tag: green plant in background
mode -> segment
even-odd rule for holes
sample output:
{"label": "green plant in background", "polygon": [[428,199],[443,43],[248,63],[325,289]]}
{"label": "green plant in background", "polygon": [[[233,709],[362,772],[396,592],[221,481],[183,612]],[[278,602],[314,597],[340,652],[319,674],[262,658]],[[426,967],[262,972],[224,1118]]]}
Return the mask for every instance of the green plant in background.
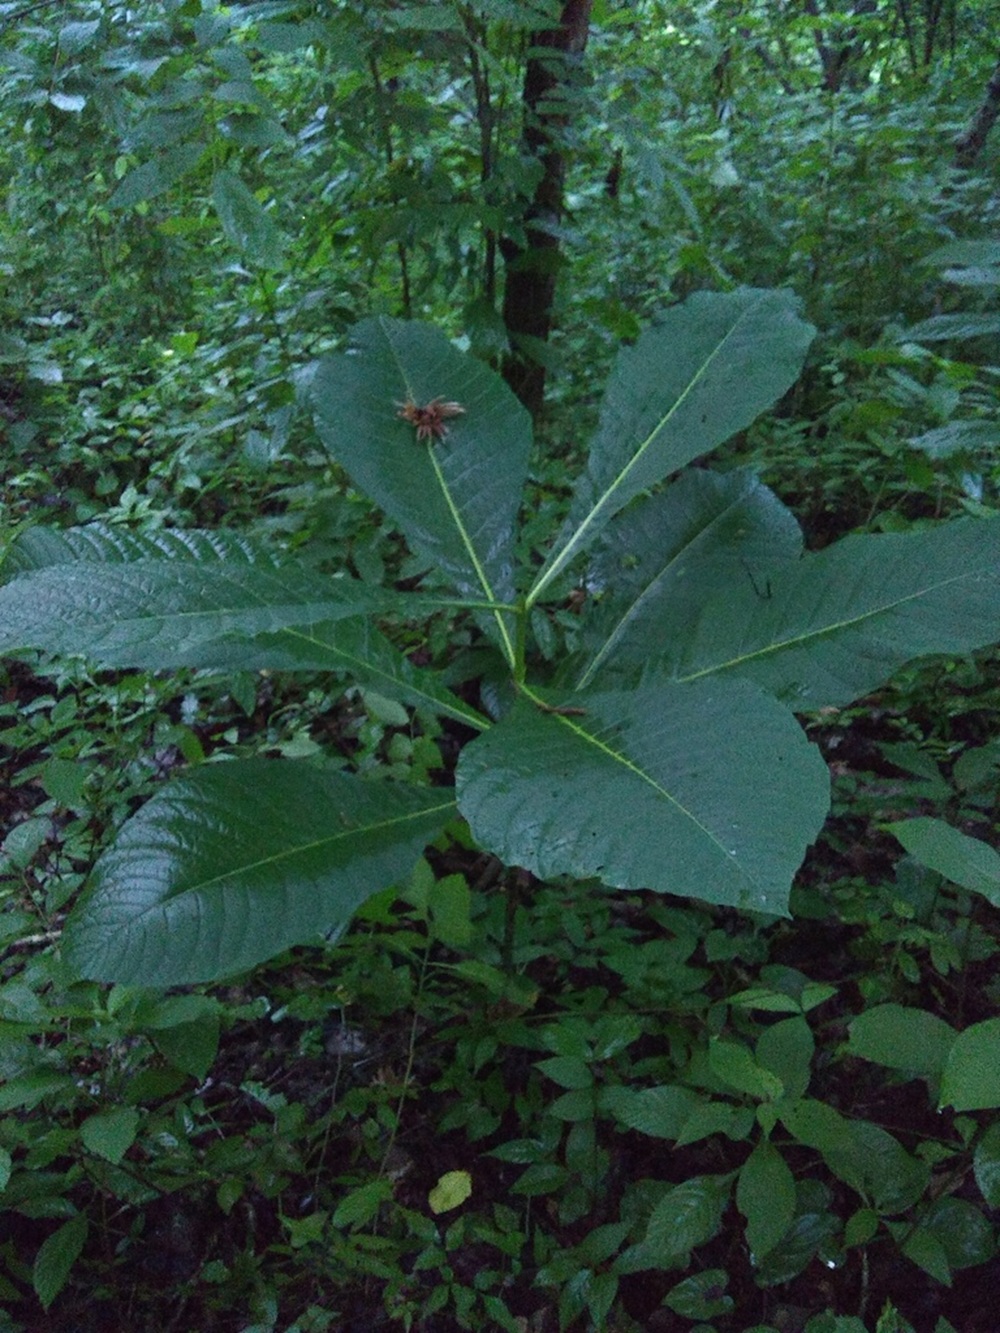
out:
{"label": "green plant in background", "polygon": [[[672,311],[619,358],[605,396],[598,431],[564,523],[539,570],[517,570],[513,549],[531,442],[527,422],[493,372],[458,353],[433,329],[381,320],[361,325],[349,352],[318,364],[311,389],[324,444],[400,529],[429,578],[412,598],[261,552],[235,536],[165,533],[142,539],[95,529],[26,532],[7,553],[2,647],[85,653],[106,666],[190,665],[347,672],[362,683],[481,733],[461,751],[454,790],[362,781],[301,764],[254,761],[200,766],[168,786],[127,823],[95,869],[89,892],[66,928],[66,956],[87,976],[162,984],[211,979],[251,966],[288,946],[343,927],[361,900],[404,875],[420,850],[461,814],[481,846],[545,879],[567,874],[782,915],[794,872],[827,813],[827,773],[790,711],[843,703],[874,687],[914,654],[972,649],[997,637],[997,527],[964,521],[910,534],[850,538],[816,555],[803,554],[793,518],[750,475],[689,472],[661,493],[644,493],[748,424],[793,383],[811,336],[786,293],[749,290],[700,296]],[[447,689],[439,673],[412,665],[379,627],[450,606],[480,626],[480,672],[497,683],[495,723]],[[592,603],[556,668],[532,672],[531,630],[549,626],[544,596],[566,599],[571,571],[589,553],[584,585]],[[446,424],[436,402],[460,404]]]}

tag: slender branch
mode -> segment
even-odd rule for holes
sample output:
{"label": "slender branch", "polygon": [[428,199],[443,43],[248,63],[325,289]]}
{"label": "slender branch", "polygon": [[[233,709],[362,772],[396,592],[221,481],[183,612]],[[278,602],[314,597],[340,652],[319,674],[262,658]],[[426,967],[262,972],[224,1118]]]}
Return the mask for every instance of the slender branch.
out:
{"label": "slender branch", "polygon": [[[376,95],[376,113],[383,142],[383,149],[388,167],[392,167],[395,158],[390,121],[384,110],[388,95],[382,80],[374,52],[370,52],[368,60],[369,70],[371,74]],[[404,242],[399,240],[396,247],[400,267],[402,312],[405,318],[411,318],[412,308],[411,289],[407,250]]]}
{"label": "slender branch", "polygon": [[25,6],[20,10],[7,14],[0,15],[0,26],[5,26],[16,23],[22,19],[41,9],[52,7],[63,4],[63,0],[35,0],[35,2]]}
{"label": "slender branch", "polygon": [[[466,42],[476,106],[475,112],[480,144],[480,180],[484,190],[484,198],[489,202],[489,186],[494,173],[494,132],[496,119],[492,101],[488,67],[480,60],[479,47],[485,48],[486,27],[465,7],[460,11],[466,33]],[[496,266],[498,238],[494,228],[488,225],[484,230],[485,247],[484,264],[484,296],[493,305],[496,295]]]}

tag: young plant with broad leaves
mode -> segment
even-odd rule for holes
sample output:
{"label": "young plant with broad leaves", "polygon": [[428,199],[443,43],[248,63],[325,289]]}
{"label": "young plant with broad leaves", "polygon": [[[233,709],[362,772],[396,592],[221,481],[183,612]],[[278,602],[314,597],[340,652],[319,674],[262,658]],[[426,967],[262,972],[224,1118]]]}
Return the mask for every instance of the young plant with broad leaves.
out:
{"label": "young plant with broad leaves", "polygon": [[[902,662],[925,653],[963,653],[1000,638],[1000,522],[968,519],[905,534],[852,536],[818,553],[806,553],[793,515],[748,471],[684,470],[773,405],[796,379],[812,335],[787,291],[743,289],[727,294],[703,293],[670,310],[616,361],[584,473],[577,479],[566,519],[541,562],[519,567],[515,551],[531,451],[530,421],[499,377],[428,326],[379,318],[358,325],[349,349],[316,365],[311,390],[320,441],[399,530],[427,573],[423,588],[410,594],[374,587],[223,533],[167,532],[141,537],[99,527],[25,530],[7,552],[0,591],[0,652],[34,647],[120,669],[185,667],[332,672],[471,729],[451,787],[424,787],[319,768],[307,761],[250,759],[201,764],[169,783],[122,826],[65,927],[65,957],[82,976],[133,984],[169,985],[214,979],[344,928],[365,898],[405,878],[425,846],[461,817],[480,846],[539,877],[597,878],[614,889],[649,889],[772,914],[786,913],[791,880],[828,813],[828,773],[794,713],[844,704],[880,685]],[[396,647],[392,627],[444,609],[468,618],[482,642],[477,671],[509,684],[491,692],[493,715],[470,704]],[[563,604],[575,583],[587,593],[576,641],[555,670],[534,671],[531,629],[548,604]]]}

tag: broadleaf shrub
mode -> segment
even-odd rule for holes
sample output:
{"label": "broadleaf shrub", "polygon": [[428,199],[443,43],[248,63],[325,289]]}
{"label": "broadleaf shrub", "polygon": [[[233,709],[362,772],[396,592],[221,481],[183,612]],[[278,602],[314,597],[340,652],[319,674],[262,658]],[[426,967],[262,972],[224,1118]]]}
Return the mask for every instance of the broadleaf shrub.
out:
{"label": "broadleaf shrub", "polygon": [[[344,927],[363,899],[404,877],[425,844],[463,816],[481,847],[542,877],[595,877],[618,889],[652,889],[779,915],[787,913],[791,880],[829,811],[827,770],[791,710],[846,702],[881,683],[901,664],[920,654],[967,651],[1000,638],[1000,523],[968,519],[902,535],[850,537],[817,554],[803,554],[794,518],[751,475],[692,472],[657,488],[756,418],[795,382],[812,335],[789,292],[744,290],[696,295],[623,350],[613,371],[587,465],[575,485],[566,520],[539,564],[515,560],[530,454],[529,420],[499,377],[427,326],[377,317],[358,326],[347,350],[316,365],[310,385],[320,441],[399,529],[424,572],[418,592],[378,591],[350,576],[205,537],[113,543],[99,532],[46,540],[31,532],[11,546],[0,596],[0,651],[84,652],[106,666],[167,665],[338,672],[424,711],[457,719],[479,734],[463,745],[454,792],[323,771],[309,762],[250,760],[200,765],[170,784],[123,826],[65,927],[66,956],[84,977],[165,985],[217,978]],[[434,612],[465,618],[478,649],[471,677],[493,682],[480,710],[397,647],[396,629]],[[568,602],[583,613],[564,652],[534,652],[531,629]]]}

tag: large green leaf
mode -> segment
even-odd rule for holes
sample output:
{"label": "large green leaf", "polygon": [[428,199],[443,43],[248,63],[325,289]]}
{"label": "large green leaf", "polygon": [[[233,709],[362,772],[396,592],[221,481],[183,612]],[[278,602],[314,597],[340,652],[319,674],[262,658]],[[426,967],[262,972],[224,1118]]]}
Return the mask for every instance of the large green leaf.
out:
{"label": "large green leaf", "polygon": [[352,580],[332,578],[302,566],[284,565],[240,536],[218,532],[163,532],[145,535],[95,525],[62,531],[35,527],[21,534],[8,553],[5,571],[16,576],[0,593],[0,651],[29,646],[85,654],[104,665],[140,667],[198,666],[253,670],[337,671],[414,705],[429,708],[480,730],[485,720],[444,687],[436,673],[416,667],[379,632],[370,617],[376,611],[430,612],[441,608],[441,601],[373,589]]}
{"label": "large green leaf", "polygon": [[1000,639],[1000,521],[963,520],[907,534],[856,535],[769,573],[765,583],[740,577],[706,603],[692,632],[681,638],[671,634],[670,588],[649,610],[634,637],[617,645],[619,660],[646,663],[655,660],[679,680],[690,681],[726,673],[748,678],[799,707],[845,704],[883,683],[904,662],[931,653],[964,653]]}
{"label": "large green leaf", "polygon": [[634,346],[621,350],[604,396],[598,429],[591,446],[587,469],[578,482],[565,529],[530,593],[532,602],[569,562],[592,542],[615,513],[642,492],[747,426],[794,383],[815,330],[798,318],[796,298],[788,291],[744,289],[728,293],[700,293],[664,314],[658,324],[644,333]]}
{"label": "large green leaf", "polygon": [[355,580],[335,579],[303,567],[259,564],[236,560],[142,559],[127,562],[56,565],[26,573],[0,588],[0,653],[33,646],[55,653],[79,653],[104,666],[154,668],[207,664],[206,646],[230,634],[273,631],[286,626],[348,618],[372,612],[390,601]]}
{"label": "large green leaf", "polygon": [[579,676],[579,685],[586,686],[602,666],[614,663],[619,645],[624,646],[626,663],[638,644],[643,657],[650,634],[681,643],[689,636],[707,600],[739,583],[765,590],[772,571],[801,554],[803,538],[791,512],[748,470],[722,475],[692,470],[663,492],[638,501],[608,524],[588,575],[587,586],[597,599],[597,608],[583,632],[589,656]]}
{"label": "large green leaf", "polygon": [[523,698],[497,726],[464,748],[457,771],[459,806],[480,843],[509,863],[525,867],[544,879],[562,875],[597,877],[615,888],[652,889],[760,911],[786,913],[790,883],[805,851],[821,827],[828,808],[828,777],[824,764],[788,711],[754,687],[734,681],[695,684],[647,683],[632,691],[572,694],[565,702],[586,710],[582,716],[543,711]]}
{"label": "large green leaf", "polygon": [[[486,366],[454,348],[437,328],[378,317],[356,326],[350,353],[323,360],[317,369],[312,388],[317,428],[324,444],[357,483],[401,529],[414,551],[447,576],[463,594],[491,602],[510,603],[515,598],[514,534],[531,444],[530,418],[501,379]],[[438,398],[460,404],[465,413],[448,421],[444,438],[419,441],[413,426],[398,416],[400,405],[410,402],[423,406]],[[514,660],[512,617],[497,612],[494,622],[508,661]]]}
{"label": "large green leaf", "polygon": [[279,562],[276,553],[259,548],[245,536],[228,530],[192,530],[164,529],[147,533],[136,533],[122,527],[93,523],[79,527],[62,529],[37,525],[21,531],[5,553],[0,573],[4,581],[17,575],[53,566],[77,563],[125,563],[140,559],[225,560],[274,566]]}
{"label": "large green leaf", "polygon": [[413,665],[367,618],[356,618],[295,627],[251,637],[235,636],[199,646],[198,655],[200,665],[246,670],[332,671],[346,673],[354,682],[371,687],[414,706],[427,708],[481,731],[488,725],[487,720],[446,688],[438,672]]}
{"label": "large green leaf", "polygon": [[345,925],[362,900],[407,875],[423,848],[455,814],[451,792],[362,780],[288,761],[255,759],[204,766],[165,787],[124,825],[113,846],[97,861],[86,896],[67,922],[63,953],[72,969],[84,977],[144,986],[166,986],[206,981],[246,969],[295,944],[319,940],[322,934]]}

